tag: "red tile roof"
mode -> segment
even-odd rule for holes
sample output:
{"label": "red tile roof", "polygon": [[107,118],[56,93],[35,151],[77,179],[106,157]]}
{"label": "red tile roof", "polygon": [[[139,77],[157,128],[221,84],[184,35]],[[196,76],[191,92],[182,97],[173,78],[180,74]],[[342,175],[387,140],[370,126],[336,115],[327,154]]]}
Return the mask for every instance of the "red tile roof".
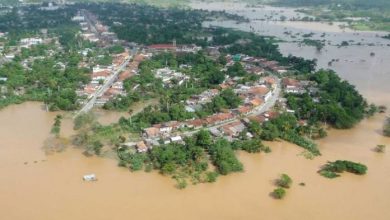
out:
{"label": "red tile roof", "polygon": [[269,91],[269,89],[267,87],[263,86],[257,86],[259,87],[254,87],[249,90],[249,93],[251,93],[255,95],[266,95]]}
{"label": "red tile roof", "polygon": [[156,44],[152,45],[149,45],[148,48],[151,49],[176,49],[176,46],[175,46],[171,44]]}

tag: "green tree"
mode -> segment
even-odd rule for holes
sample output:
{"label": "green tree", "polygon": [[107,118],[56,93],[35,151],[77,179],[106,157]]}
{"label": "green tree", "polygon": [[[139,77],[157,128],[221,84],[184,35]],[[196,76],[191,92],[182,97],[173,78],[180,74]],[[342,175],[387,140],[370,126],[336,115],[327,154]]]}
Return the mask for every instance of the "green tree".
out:
{"label": "green tree", "polygon": [[283,199],[285,197],[286,193],[285,189],[280,187],[276,188],[272,193],[272,196],[276,199]]}
{"label": "green tree", "polygon": [[277,181],[277,185],[284,188],[290,188],[292,183],[292,179],[286,174],[282,174],[278,180]]}

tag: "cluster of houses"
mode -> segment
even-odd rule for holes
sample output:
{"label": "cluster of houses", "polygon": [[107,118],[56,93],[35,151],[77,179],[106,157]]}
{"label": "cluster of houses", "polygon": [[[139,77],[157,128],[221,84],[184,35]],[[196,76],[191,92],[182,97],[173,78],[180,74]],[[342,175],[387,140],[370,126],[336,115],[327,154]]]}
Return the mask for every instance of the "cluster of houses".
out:
{"label": "cluster of houses", "polygon": [[[196,130],[207,127],[214,136],[219,137],[223,136],[231,140],[239,136],[246,128],[246,124],[245,120],[239,120],[244,116],[259,117],[255,114],[272,95],[272,91],[277,87],[277,80],[273,77],[264,77],[261,80],[250,85],[237,85],[234,90],[244,101],[243,105],[235,109],[227,110],[229,111],[214,114],[202,119],[194,119],[180,122],[178,121],[172,121],[160,124],[156,124],[143,130],[143,142],[147,148],[150,148],[161,143],[167,143],[181,140],[178,135],[184,129]],[[204,104],[210,101],[221,92],[217,89],[210,89],[198,95],[193,96],[185,102],[187,111],[194,111],[199,108]],[[260,115],[266,119],[270,117],[269,115]],[[251,137],[251,134],[246,134],[250,137]]]}
{"label": "cluster of houses", "polygon": [[[111,77],[114,72],[124,61],[130,57],[129,53],[127,50],[124,52],[119,54],[113,55],[113,61],[112,65],[103,67],[98,65],[93,68],[91,74],[91,81],[80,91],[78,91],[78,95],[87,97],[87,99],[91,98],[96,91],[101,88],[102,84]],[[129,63],[125,70],[120,73],[118,77],[108,90],[101,96],[97,98],[96,103],[97,106],[101,106],[116,96],[121,95],[126,95],[123,85],[123,81],[138,73],[138,64],[145,58],[142,54],[139,54]]]}
{"label": "cluster of houses", "polygon": [[254,57],[242,54],[238,54],[234,55],[228,54],[227,56],[226,54],[227,66],[233,65],[235,61],[236,62],[240,62],[242,63],[245,70],[249,73],[251,73],[257,75],[261,75],[267,70],[278,73],[282,74],[287,72],[287,68],[283,66],[282,66],[278,63],[280,62],[267,60],[266,58]]}
{"label": "cluster of houses", "polygon": [[[82,30],[81,37],[85,40],[96,43],[101,46],[108,46],[114,43],[118,43],[119,41],[116,34],[112,32],[110,32],[108,27],[100,23],[94,15],[86,11],[82,11],[82,13],[80,12],[75,16],[72,19],[73,21],[78,22]],[[88,18],[93,22],[87,22],[86,16],[88,16]]]}
{"label": "cluster of houses", "polygon": [[[177,143],[183,143],[183,136],[180,135],[179,129],[187,128],[196,129],[207,127],[213,137],[223,137],[230,141],[232,141],[243,134],[250,138],[254,137],[251,133],[247,132],[247,127],[251,120],[261,123],[263,123],[278,116],[279,112],[267,112],[260,114],[251,116],[247,118],[239,119],[232,113],[219,113],[208,117],[204,119],[195,119],[183,122],[173,121],[160,124],[157,124],[143,130],[143,137],[142,141],[123,144],[127,147],[133,147],[137,152],[142,153],[147,151],[162,144]],[[220,125],[222,126],[215,126]]]}
{"label": "cluster of houses", "polygon": [[155,44],[147,46],[147,51],[151,53],[167,52],[180,53],[195,53],[201,50],[202,48],[194,44],[184,45],[176,45],[175,39],[172,44]]}
{"label": "cluster of houses", "polygon": [[170,67],[166,67],[164,68],[156,69],[155,72],[155,77],[161,79],[164,86],[165,87],[171,87],[174,85],[181,85],[186,81],[190,79],[190,77],[180,72],[178,72],[169,68]]}
{"label": "cluster of houses", "polygon": [[201,109],[203,105],[212,101],[212,99],[220,93],[220,90],[216,89],[210,89],[205,91],[200,94],[191,96],[187,101],[186,99],[186,105],[185,107],[187,112],[194,112],[197,110]]}
{"label": "cluster of houses", "polygon": [[42,44],[43,43],[43,39],[41,38],[24,38],[20,40],[20,46],[23,48],[29,48],[34,45]]}

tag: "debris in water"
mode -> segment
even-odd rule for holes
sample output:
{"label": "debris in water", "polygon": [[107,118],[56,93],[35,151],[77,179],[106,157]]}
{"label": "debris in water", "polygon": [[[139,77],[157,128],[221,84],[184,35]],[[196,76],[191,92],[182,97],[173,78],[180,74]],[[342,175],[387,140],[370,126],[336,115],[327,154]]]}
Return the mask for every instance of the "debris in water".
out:
{"label": "debris in water", "polygon": [[84,181],[97,181],[96,175],[94,174],[86,174],[88,175],[84,175],[83,178]]}

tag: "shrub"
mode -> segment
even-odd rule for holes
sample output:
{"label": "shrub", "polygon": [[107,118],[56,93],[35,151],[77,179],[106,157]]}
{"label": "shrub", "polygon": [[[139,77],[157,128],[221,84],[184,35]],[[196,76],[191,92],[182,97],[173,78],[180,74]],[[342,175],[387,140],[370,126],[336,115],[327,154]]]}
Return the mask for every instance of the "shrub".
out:
{"label": "shrub", "polygon": [[187,187],[187,184],[186,180],[181,179],[179,180],[178,181],[178,182],[176,186],[176,188],[181,189],[183,189]]}
{"label": "shrub", "polygon": [[386,120],[383,130],[383,134],[388,137],[390,137],[390,118]]}
{"label": "shrub", "polygon": [[384,153],[386,148],[386,145],[377,145],[375,149],[376,152],[380,153]]}
{"label": "shrub", "polygon": [[285,197],[286,192],[284,188],[279,187],[277,188],[272,192],[272,196],[276,199],[281,199]]}
{"label": "shrub", "polygon": [[218,176],[218,173],[216,172],[207,172],[206,175],[206,182],[212,183],[210,182],[215,182]]}
{"label": "shrub", "polygon": [[356,163],[351,161],[343,160],[338,160],[334,162],[329,162],[320,169],[319,173],[323,176],[329,178],[334,178],[340,176],[338,173],[341,173],[345,171],[359,175],[364,175],[367,171],[367,166],[363,165],[364,164]]}
{"label": "shrub", "polygon": [[277,180],[277,185],[280,187],[286,188],[290,188],[290,187],[292,183],[292,179],[286,174],[283,174],[279,177],[281,178]]}

